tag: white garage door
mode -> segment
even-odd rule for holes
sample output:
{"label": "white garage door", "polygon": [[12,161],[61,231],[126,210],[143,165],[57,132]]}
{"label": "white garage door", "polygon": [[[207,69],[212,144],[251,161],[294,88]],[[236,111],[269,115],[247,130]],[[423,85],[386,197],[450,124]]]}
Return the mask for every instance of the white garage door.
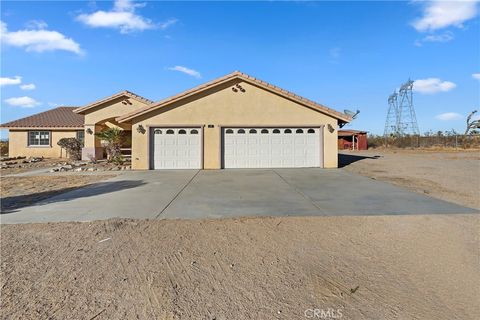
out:
{"label": "white garage door", "polygon": [[152,130],[153,142],[153,169],[201,169],[201,132],[200,128],[156,128]]}
{"label": "white garage door", "polygon": [[295,128],[223,128],[223,160],[224,168],[270,168],[293,167],[318,167],[322,166],[323,156],[323,150],[321,142],[321,132],[319,128]]}

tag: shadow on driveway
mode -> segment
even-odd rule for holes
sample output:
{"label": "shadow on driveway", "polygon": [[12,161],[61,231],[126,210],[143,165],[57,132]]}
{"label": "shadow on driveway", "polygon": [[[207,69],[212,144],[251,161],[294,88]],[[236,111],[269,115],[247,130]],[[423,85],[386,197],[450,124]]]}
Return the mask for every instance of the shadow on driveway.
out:
{"label": "shadow on driveway", "polygon": [[41,205],[59,202],[67,201],[79,198],[91,197],[92,196],[120,191],[121,190],[135,188],[145,184],[142,180],[123,180],[119,181],[111,181],[88,184],[83,186],[66,188],[62,189],[23,195],[1,198],[1,210],[0,214],[7,214],[15,212],[18,209],[36,204]]}
{"label": "shadow on driveway", "polygon": [[372,157],[350,154],[345,154],[339,153],[338,156],[338,168],[342,168],[351,164],[352,163],[366,159],[377,159],[381,157],[377,155]]}

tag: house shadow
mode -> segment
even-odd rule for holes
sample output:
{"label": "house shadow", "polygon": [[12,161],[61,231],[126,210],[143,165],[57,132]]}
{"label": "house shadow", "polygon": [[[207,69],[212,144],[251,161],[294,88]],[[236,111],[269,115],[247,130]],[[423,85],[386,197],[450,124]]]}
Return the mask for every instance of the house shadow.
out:
{"label": "house shadow", "polygon": [[138,187],[147,184],[141,180],[122,180],[120,181],[110,181],[94,183],[77,187],[72,187],[24,195],[1,198],[1,209],[0,214],[2,215],[16,212],[18,209],[34,205],[43,205],[52,203],[68,201],[80,198],[84,198],[102,194],[105,194],[119,191]]}
{"label": "house shadow", "polygon": [[338,168],[342,168],[351,164],[355,162],[360,161],[366,159],[377,159],[381,157],[377,155],[373,156],[366,156],[350,154],[345,154],[339,153],[338,156]]}

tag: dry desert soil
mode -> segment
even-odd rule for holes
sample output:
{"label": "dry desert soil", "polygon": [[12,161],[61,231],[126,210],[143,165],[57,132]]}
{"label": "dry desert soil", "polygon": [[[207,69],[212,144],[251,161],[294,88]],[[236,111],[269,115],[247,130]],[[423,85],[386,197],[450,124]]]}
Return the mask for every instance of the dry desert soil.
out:
{"label": "dry desert soil", "polygon": [[[480,319],[480,215],[453,215],[250,218],[207,220],[112,220],[83,223],[56,223],[1,226],[0,319],[333,319],[341,314],[343,319]],[[421,193],[477,208],[480,173],[478,153],[385,152],[377,150],[363,154],[348,152],[349,162],[343,169],[404,186]],[[313,318],[315,309],[319,317]]]}

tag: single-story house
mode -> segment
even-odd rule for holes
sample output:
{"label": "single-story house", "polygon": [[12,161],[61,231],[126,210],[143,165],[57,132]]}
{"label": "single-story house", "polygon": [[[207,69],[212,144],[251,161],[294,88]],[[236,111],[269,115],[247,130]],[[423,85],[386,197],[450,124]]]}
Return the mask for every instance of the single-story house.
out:
{"label": "single-story house", "polygon": [[367,135],[367,131],[355,130],[338,130],[338,146],[340,150],[368,150]]}
{"label": "single-story house", "polygon": [[56,144],[61,137],[76,137],[84,141],[83,158],[102,158],[104,152],[101,142],[94,134],[108,127],[116,127],[124,129],[130,141],[132,169],[210,169],[233,168],[306,167],[337,168],[337,129],[339,124],[347,123],[352,119],[347,115],[240,72],[237,71],[163,100],[155,102],[128,91],[123,91],[81,107],[61,107],[1,125],[9,129],[10,155],[57,157],[65,155]]}

